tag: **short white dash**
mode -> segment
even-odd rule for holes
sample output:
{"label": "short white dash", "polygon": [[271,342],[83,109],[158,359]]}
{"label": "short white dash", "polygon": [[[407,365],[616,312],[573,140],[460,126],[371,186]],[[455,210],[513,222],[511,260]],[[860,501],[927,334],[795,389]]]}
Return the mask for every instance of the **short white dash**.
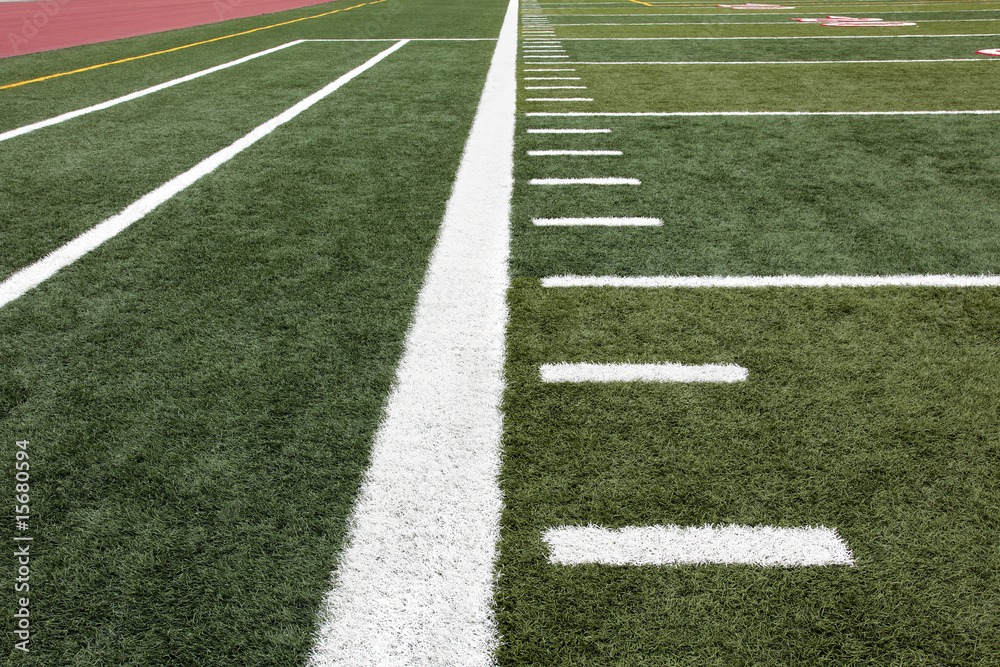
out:
{"label": "short white dash", "polygon": [[847,545],[834,530],[823,526],[795,527],[712,525],[682,527],[677,525],[631,526],[612,530],[601,526],[562,526],[545,530],[541,537],[550,549],[549,562],[556,565],[578,565],[592,563],[608,565],[733,565],[740,564],[764,567],[795,567],[841,565],[854,566],[854,559]]}
{"label": "short white dash", "polygon": [[539,134],[571,134],[606,133],[610,133],[612,129],[604,128],[585,129],[563,128],[540,128],[538,129],[528,129],[526,133]]}
{"label": "short white dash", "polygon": [[663,219],[648,217],[590,217],[588,218],[533,218],[532,223],[537,226],[663,226]]}
{"label": "short white dash", "polygon": [[573,383],[590,382],[647,382],[670,383],[731,383],[747,381],[749,369],[733,364],[722,365],[714,364],[688,365],[677,363],[632,364],[628,363],[558,363],[541,365],[540,372],[542,381],[549,383],[569,382]]}
{"label": "short white dash", "polygon": [[545,80],[549,81],[560,80],[581,80],[583,77],[524,77],[524,80]]}
{"label": "short white dash", "polygon": [[557,150],[530,150],[526,153],[530,156],[620,156],[624,153],[619,150],[570,150],[561,149]]}
{"label": "short white dash", "polygon": [[621,178],[607,177],[605,178],[547,178],[531,179],[530,184],[535,185],[641,185],[641,180],[632,178]]}
{"label": "short white dash", "polygon": [[561,86],[525,86],[524,89],[527,90],[560,90],[571,89],[580,90],[587,89],[587,86],[578,86],[565,85]]}

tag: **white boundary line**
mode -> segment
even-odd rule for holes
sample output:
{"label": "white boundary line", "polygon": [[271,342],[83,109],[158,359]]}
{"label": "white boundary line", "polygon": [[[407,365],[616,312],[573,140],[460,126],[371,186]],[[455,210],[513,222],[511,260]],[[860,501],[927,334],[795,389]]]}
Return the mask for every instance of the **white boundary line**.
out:
{"label": "white boundary line", "polygon": [[632,382],[667,383],[734,383],[748,381],[748,369],[735,364],[720,365],[716,364],[687,365],[676,363],[632,364],[628,363],[558,363],[540,365],[541,381],[547,383],[587,383]]}
{"label": "white boundary line", "polygon": [[933,115],[993,115],[1000,114],[1000,110],[938,110],[936,111],[761,111],[757,112],[745,111],[687,112],[526,112],[524,116],[571,117],[681,117],[730,116],[734,117],[749,116],[866,116]]}
{"label": "white boundary line", "polygon": [[795,275],[773,276],[584,276],[569,275],[546,277],[541,279],[542,286],[548,288],[571,287],[685,288],[708,288],[712,287],[731,288],[798,287],[875,287],[894,286],[915,287],[919,286],[934,287],[1000,287],[1000,275],[919,275],[863,276],[831,275],[803,276]]}
{"label": "white boundary line", "polygon": [[537,226],[610,226],[614,227],[623,226],[663,226],[663,220],[658,218],[646,217],[564,217],[562,218],[533,218],[532,223]]}
{"label": "white boundary line", "polygon": [[849,548],[834,530],[823,526],[804,527],[743,526],[739,525],[684,527],[675,525],[633,526],[612,529],[591,525],[587,526],[562,526],[543,530],[542,539],[550,548],[549,562],[558,565],[579,565],[593,563],[608,565],[730,565],[741,564],[768,567],[796,567],[839,565],[854,566],[854,559]]}
{"label": "white boundary line", "polygon": [[306,40],[296,40],[225,63],[178,78],[110,100],[84,108],[64,113],[58,116],[0,133],[0,142],[46,127],[54,125],[94,112],[112,107],[201,77],[281,50],[304,42]]}
{"label": "white boundary line", "polygon": [[[374,39],[302,39],[293,41],[231,61],[116,98],[87,107],[65,113],[54,117],[0,133],[0,142],[85,115],[112,107],[199,78],[302,43],[323,42],[398,42],[403,40],[399,39],[372,38]],[[406,41],[496,41],[492,38],[414,38]]]}
{"label": "white boundary line", "polygon": [[511,0],[508,8],[411,325],[384,418],[376,434],[367,471],[349,525],[347,543],[320,613],[320,627],[309,663],[313,667],[333,665],[490,665],[498,642],[492,608],[494,573],[502,500],[499,484],[505,326],[510,203],[513,181],[518,0]]}
{"label": "white boundary line", "polygon": [[238,154],[332,93],[406,44],[408,40],[401,40],[372,58],[253,130],[227,147],[206,158],[193,167],[147,194],[119,213],[105,220],[48,255],[14,274],[0,284],[0,308],[12,301],[130,226],[178,193],[231,159]]}

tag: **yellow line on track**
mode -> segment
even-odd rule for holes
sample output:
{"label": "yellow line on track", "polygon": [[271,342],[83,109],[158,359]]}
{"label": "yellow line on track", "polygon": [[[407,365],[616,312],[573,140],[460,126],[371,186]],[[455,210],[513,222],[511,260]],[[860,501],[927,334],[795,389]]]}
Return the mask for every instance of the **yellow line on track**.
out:
{"label": "yellow line on track", "polygon": [[233,37],[245,35],[264,30],[307,20],[314,19],[349,10],[380,3],[387,0],[375,0],[368,2],[311,16],[304,17],[215,38],[159,51],[99,64],[19,82],[0,86],[0,90],[7,89],[59,77],[88,71],[108,66],[168,53]]}

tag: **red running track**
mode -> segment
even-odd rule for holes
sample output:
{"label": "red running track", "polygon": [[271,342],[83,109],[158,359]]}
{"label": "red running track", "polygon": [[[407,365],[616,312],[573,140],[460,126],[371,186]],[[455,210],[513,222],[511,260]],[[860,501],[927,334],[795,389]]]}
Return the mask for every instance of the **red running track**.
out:
{"label": "red running track", "polygon": [[45,0],[25,2],[0,2],[0,58],[118,39],[298,8],[322,3],[330,0]]}

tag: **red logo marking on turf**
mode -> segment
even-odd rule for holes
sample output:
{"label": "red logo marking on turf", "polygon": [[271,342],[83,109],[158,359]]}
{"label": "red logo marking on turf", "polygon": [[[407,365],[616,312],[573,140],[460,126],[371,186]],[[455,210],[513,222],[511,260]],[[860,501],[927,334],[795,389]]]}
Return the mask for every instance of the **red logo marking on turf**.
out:
{"label": "red logo marking on turf", "polygon": [[790,19],[793,21],[808,23],[818,23],[823,26],[840,27],[864,27],[868,26],[889,27],[916,26],[916,23],[910,22],[886,22],[879,18],[858,18],[839,16],[829,16],[823,19],[805,18]]}
{"label": "red logo marking on turf", "polygon": [[1000,49],[989,49],[985,50],[980,50],[975,53],[993,56],[1000,56]]}

